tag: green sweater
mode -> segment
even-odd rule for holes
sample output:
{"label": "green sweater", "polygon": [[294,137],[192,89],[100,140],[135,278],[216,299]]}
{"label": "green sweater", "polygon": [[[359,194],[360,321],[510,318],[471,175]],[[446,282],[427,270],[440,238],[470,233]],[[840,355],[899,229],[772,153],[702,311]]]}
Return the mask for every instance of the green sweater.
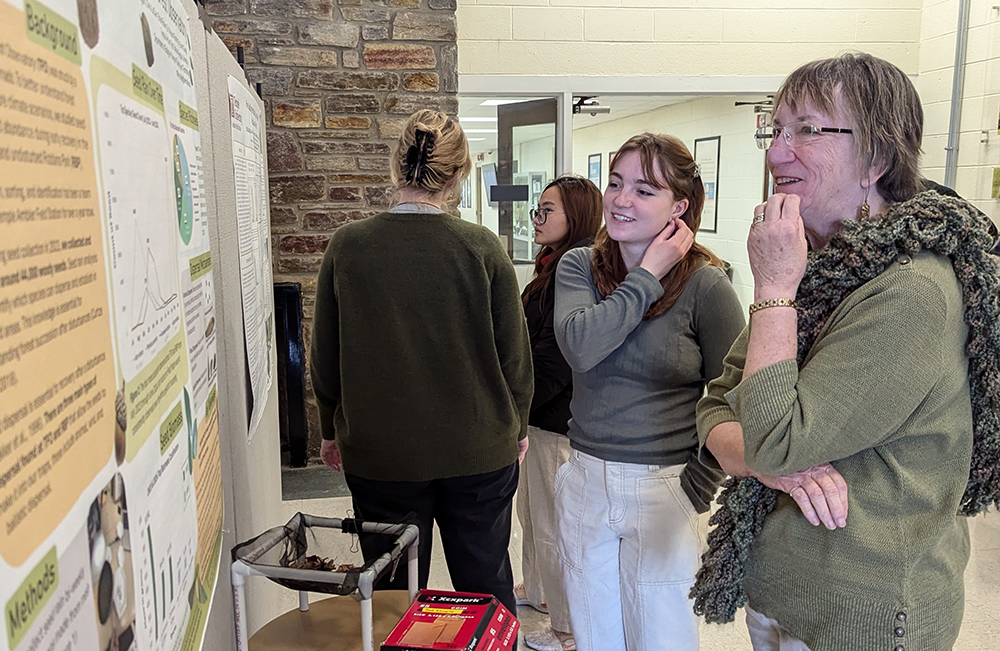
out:
{"label": "green sweater", "polygon": [[[698,431],[702,444],[713,426],[734,420],[742,423],[746,463],[756,472],[780,476],[830,461],[850,487],[847,527],[833,531],[809,525],[791,498],[782,494],[751,549],[744,585],[752,608],[772,618],[815,651],[889,651],[900,645],[907,650],[936,651],[951,649],[961,626],[963,607],[963,572],[970,554],[967,521],[956,514],[968,478],[972,445],[972,425],[961,289],[948,259],[922,252],[913,258],[900,257],[886,271],[848,296],[826,322],[800,370],[793,359],[774,364],[742,379],[750,328],[739,336],[725,362],[723,375],[712,383],[698,407]],[[703,460],[714,463],[710,453],[702,447]]]}
{"label": "green sweater", "polygon": [[440,213],[422,211],[406,213],[385,213],[340,227],[329,242],[318,280],[310,365],[313,387],[319,404],[323,437],[338,440],[345,472],[372,480],[419,481],[492,472],[517,462],[517,441],[526,435],[533,383],[529,341],[514,270],[497,237],[485,228]]}

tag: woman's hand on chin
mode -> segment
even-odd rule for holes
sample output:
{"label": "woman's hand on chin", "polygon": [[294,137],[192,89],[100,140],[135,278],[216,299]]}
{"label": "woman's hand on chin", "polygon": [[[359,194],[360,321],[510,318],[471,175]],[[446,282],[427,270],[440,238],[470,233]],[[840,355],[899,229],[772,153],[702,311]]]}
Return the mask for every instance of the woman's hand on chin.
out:
{"label": "woman's hand on chin", "polygon": [[680,218],[674,218],[652,239],[643,256],[639,266],[647,270],[658,279],[662,279],[678,262],[684,258],[694,243],[694,234],[686,224]]}
{"label": "woman's hand on chin", "polygon": [[808,521],[815,526],[821,523],[829,530],[834,530],[839,527],[845,527],[848,510],[848,487],[842,475],[828,462],[793,474],[784,476],[774,476],[755,474],[754,476],[768,487],[787,493],[793,498]]}
{"label": "woman's hand on chin", "polygon": [[799,212],[800,199],[797,195],[776,194],[769,197],[764,209],[764,220],[753,224],[750,229],[747,245],[749,260],[755,283],[755,301],[775,298],[794,298],[806,268],[808,246],[803,222]]}

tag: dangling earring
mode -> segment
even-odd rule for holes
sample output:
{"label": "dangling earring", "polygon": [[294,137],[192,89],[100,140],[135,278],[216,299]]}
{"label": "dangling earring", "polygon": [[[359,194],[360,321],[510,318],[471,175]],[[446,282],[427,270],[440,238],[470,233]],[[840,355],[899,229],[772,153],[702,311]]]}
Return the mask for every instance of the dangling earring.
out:
{"label": "dangling earring", "polygon": [[863,188],[865,189],[864,198],[859,210],[860,212],[860,220],[865,221],[869,219],[871,210],[867,200],[869,193],[871,184],[870,177],[870,168],[874,166],[877,155],[877,145],[874,149],[872,159],[869,168],[869,179],[868,184]]}

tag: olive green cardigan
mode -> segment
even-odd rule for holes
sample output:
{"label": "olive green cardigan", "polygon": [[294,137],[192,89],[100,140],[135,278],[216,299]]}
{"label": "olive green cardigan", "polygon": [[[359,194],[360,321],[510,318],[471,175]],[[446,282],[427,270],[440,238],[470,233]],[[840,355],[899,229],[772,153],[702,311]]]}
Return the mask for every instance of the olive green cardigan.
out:
{"label": "olive green cardigan", "polygon": [[367,479],[389,481],[421,481],[493,472],[517,462],[518,441],[526,436],[533,385],[530,345],[514,269],[497,237],[487,229],[436,211],[391,212],[341,226],[330,240],[318,278],[310,360],[312,384],[318,401],[323,438],[338,441],[345,472]]}
{"label": "olive green cardigan", "polygon": [[[790,359],[766,367],[742,379],[750,328],[743,330],[726,359],[722,377],[712,382],[698,407],[698,430],[702,447],[710,430],[725,421],[742,423],[746,463],[755,472],[781,476],[830,461],[850,487],[847,527],[833,531],[810,525],[789,496],[783,494],[752,546],[744,585],[752,608],[774,619],[815,651],[892,651],[898,648],[925,651],[951,650],[961,625],[964,599],[963,574],[970,553],[967,521],[956,514],[968,477],[972,445],[972,427],[961,289],[948,258],[922,252],[913,258],[902,256],[885,271],[847,297],[830,316],[801,367]],[[701,448],[702,459],[717,465],[706,448]]]}

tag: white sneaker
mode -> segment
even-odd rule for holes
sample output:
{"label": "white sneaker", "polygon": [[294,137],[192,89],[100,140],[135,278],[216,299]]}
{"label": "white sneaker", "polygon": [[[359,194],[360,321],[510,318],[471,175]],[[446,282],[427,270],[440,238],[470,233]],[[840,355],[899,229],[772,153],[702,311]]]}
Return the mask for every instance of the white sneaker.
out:
{"label": "white sneaker", "polygon": [[576,651],[575,639],[571,636],[564,641],[560,641],[551,628],[547,627],[545,629],[525,634],[524,638],[526,646],[537,651]]}

